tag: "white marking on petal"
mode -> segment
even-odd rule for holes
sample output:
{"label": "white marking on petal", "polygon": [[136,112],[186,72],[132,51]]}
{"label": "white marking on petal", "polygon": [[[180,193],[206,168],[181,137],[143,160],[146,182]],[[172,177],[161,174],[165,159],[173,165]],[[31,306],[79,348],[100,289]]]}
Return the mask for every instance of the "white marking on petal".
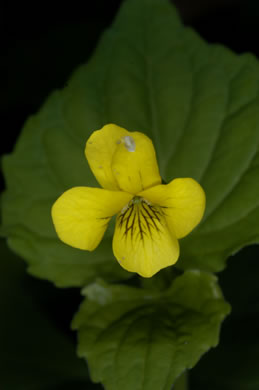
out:
{"label": "white marking on petal", "polygon": [[122,138],[122,143],[123,141],[124,145],[129,152],[134,152],[136,149],[136,145],[134,140],[133,137],[129,136],[126,136]]}

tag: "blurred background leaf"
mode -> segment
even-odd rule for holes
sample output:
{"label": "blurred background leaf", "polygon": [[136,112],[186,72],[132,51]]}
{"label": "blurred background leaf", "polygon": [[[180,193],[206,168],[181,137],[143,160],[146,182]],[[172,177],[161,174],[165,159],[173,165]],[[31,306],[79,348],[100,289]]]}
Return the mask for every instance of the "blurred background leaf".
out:
{"label": "blurred background leaf", "polygon": [[232,310],[231,315],[227,318],[222,327],[221,338],[219,346],[205,355],[194,369],[190,372],[191,382],[190,389],[208,390],[257,390],[259,386],[259,292],[258,277],[259,273],[258,250],[258,245],[244,249],[232,258],[229,259],[228,267],[219,276],[219,281],[225,296],[232,306]]}
{"label": "blurred background leaf", "polygon": [[35,280],[26,274],[24,265],[21,260],[8,249],[5,241],[1,238],[0,243],[0,310],[1,314],[0,331],[0,365],[1,369],[0,378],[0,388],[4,390],[63,390],[72,388],[76,390],[87,389],[100,389],[101,387],[91,384],[89,380],[86,365],[83,360],[76,357],[76,345],[74,336],[69,329],[70,317],[75,308],[75,304],[80,302],[79,292],[72,290],[65,290],[59,291],[48,283]]}

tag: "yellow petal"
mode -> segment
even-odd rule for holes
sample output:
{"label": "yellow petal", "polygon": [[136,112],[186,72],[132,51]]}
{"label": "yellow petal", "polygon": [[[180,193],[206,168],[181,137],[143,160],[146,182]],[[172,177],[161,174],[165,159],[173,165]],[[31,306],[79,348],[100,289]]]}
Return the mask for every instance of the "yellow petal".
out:
{"label": "yellow petal", "polygon": [[137,132],[132,132],[121,138],[121,142],[115,150],[112,162],[112,170],[114,175],[121,190],[135,194],[147,188],[160,184],[161,180],[157,163],[155,151],[151,140],[144,134]]}
{"label": "yellow petal", "polygon": [[60,239],[67,244],[76,248],[93,251],[100,242],[103,236],[111,217],[122,209],[131,199],[132,195],[126,193],[115,191],[110,191],[98,188],[80,187],[74,187],[61,195],[54,204],[52,208],[52,218],[57,233]]}
{"label": "yellow petal", "polygon": [[143,197],[153,204],[161,206],[164,212],[168,226],[172,232],[174,232],[177,238],[182,238],[192,231],[201,220],[204,213],[206,200],[204,191],[200,185],[194,180],[190,178],[180,178],[172,181],[166,185],[160,185],[149,189],[140,193],[139,196]]}
{"label": "yellow petal", "polygon": [[129,204],[117,217],[114,237],[113,240],[113,250],[115,256],[123,268],[131,272],[135,272],[144,277],[151,277],[161,269],[171,265],[175,263],[179,256],[179,246],[176,237],[169,232],[162,209],[150,205],[139,198],[134,198]]}
{"label": "yellow petal", "polygon": [[101,129],[93,132],[86,144],[85,153],[87,159],[91,169],[97,180],[102,187],[107,189],[114,190],[118,190],[119,187],[116,181],[112,172],[111,162],[112,162],[113,155],[120,142],[120,140],[123,136],[127,136],[129,133],[128,131],[114,124],[108,124]]}

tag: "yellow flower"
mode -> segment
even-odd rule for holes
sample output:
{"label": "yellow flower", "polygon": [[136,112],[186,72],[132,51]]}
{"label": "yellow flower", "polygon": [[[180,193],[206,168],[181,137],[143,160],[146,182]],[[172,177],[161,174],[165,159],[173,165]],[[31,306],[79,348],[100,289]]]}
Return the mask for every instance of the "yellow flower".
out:
{"label": "yellow flower", "polygon": [[179,247],[178,240],[190,233],[200,221],[203,215],[205,207],[205,195],[203,190],[197,182],[190,178],[180,178],[172,180],[169,184],[161,184],[161,179],[152,142],[147,136],[139,132],[130,132],[113,124],[108,124],[100,130],[93,132],[86,144],[85,154],[91,169],[102,188],[76,187],[68,190],[59,197],[52,207],[52,217],[57,234],[63,242],[76,248],[92,251],[98,246],[113,215],[117,214],[113,245],[113,252],[121,266],[128,271],[135,272],[144,277],[151,277],[161,269],[174,264],[179,258]]}

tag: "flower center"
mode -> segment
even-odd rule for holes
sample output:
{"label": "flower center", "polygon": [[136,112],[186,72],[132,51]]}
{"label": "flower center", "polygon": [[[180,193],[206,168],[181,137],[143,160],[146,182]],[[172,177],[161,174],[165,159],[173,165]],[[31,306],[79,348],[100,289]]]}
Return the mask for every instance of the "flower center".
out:
{"label": "flower center", "polygon": [[143,202],[147,202],[145,199],[139,196],[135,196],[131,201],[130,204],[132,202],[134,204],[138,204],[142,202],[143,200]]}
{"label": "flower center", "polygon": [[152,238],[154,232],[160,232],[163,230],[164,220],[164,214],[161,208],[158,206],[153,205],[145,199],[136,195],[121,211],[117,218],[118,227],[123,230],[123,234],[124,238],[131,237],[132,240],[134,236],[138,239],[144,241],[146,237]]}

